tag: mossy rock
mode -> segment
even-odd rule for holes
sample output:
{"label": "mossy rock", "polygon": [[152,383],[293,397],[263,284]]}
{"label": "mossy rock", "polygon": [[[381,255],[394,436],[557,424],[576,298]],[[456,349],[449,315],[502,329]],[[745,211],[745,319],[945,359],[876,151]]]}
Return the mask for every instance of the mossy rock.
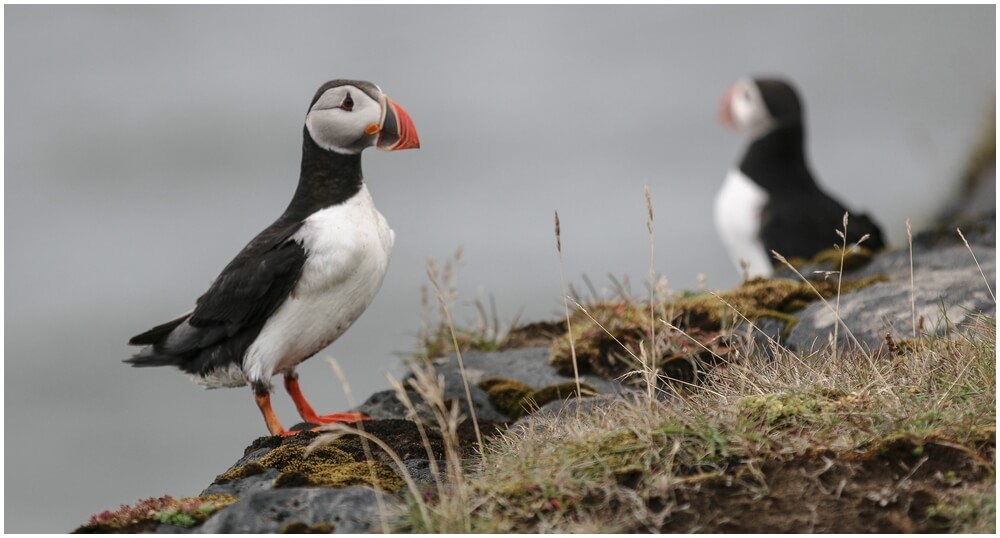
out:
{"label": "mossy rock", "polygon": [[[497,410],[510,418],[515,420],[553,401],[568,399],[576,395],[576,382],[570,382],[546,386],[535,390],[530,386],[517,380],[505,378],[489,378],[480,382],[478,386],[487,392],[491,402]],[[585,383],[580,383],[581,396],[586,397],[594,396],[598,393],[596,389]]]}
{"label": "mossy rock", "polygon": [[372,462],[370,468],[368,462],[358,462],[346,452],[333,446],[324,446],[316,449],[307,455],[306,445],[289,443],[275,447],[260,459],[231,469],[218,477],[217,481],[240,479],[260,473],[269,468],[277,469],[281,474],[275,479],[275,487],[317,486],[340,487],[363,484],[391,492],[399,491],[406,484],[391,468],[379,462]]}
{"label": "mossy rock", "polygon": [[357,485],[366,485],[390,492],[397,492],[405,486],[405,482],[389,467],[379,462],[367,462],[363,461],[334,465],[325,465],[317,466],[307,470],[298,469],[284,472],[275,479],[275,488],[316,486],[331,487],[347,487]]}
{"label": "mossy rock", "polygon": [[[587,306],[586,312],[575,312],[571,317],[571,329],[568,334],[556,339],[550,346],[550,363],[562,375],[573,375],[573,351],[579,373],[593,373],[606,378],[616,378],[648,368],[636,357],[641,357],[640,347],[653,357],[652,361],[667,377],[693,383],[691,368],[676,368],[694,362],[710,365],[734,347],[720,332],[742,323],[744,318],[752,321],[764,318],[777,319],[783,323],[786,336],[797,321],[792,313],[804,308],[821,297],[828,300],[838,294],[838,283],[836,279],[803,282],[794,280],[757,278],[745,282],[734,289],[716,294],[687,294],[675,300],[654,307],[652,313],[648,304],[628,303],[601,303]],[[888,279],[883,274],[855,280],[843,280],[839,285],[839,293],[849,293]],[[685,333],[669,330],[660,320],[667,320]]]}
{"label": "mossy rock", "polygon": [[635,349],[639,342],[647,340],[652,320],[648,306],[629,303],[601,303],[587,306],[587,314],[577,311],[571,317],[571,326],[569,334],[555,339],[550,346],[550,363],[561,375],[574,376],[573,355],[574,351],[579,374],[593,373],[606,378],[613,378],[639,367],[636,361],[622,346]]}
{"label": "mossy rock", "polygon": [[834,279],[819,280],[806,282],[788,279],[772,279],[760,278],[752,279],[733,289],[715,296],[707,294],[679,299],[665,309],[674,311],[674,324],[682,327],[696,327],[706,331],[721,329],[724,325],[739,322],[743,317],[752,320],[769,317],[794,324],[794,317],[789,315],[820,299],[817,295],[829,300],[839,292],[843,294],[864,288],[876,283],[889,280],[885,275],[873,275],[862,279],[838,281]]}
{"label": "mossy rock", "polygon": [[820,251],[808,260],[801,258],[793,258],[788,260],[790,264],[797,268],[812,267],[824,267],[831,271],[839,271],[843,262],[843,272],[850,272],[867,265],[874,257],[876,252],[862,246],[849,248],[843,256],[841,247],[834,247]]}

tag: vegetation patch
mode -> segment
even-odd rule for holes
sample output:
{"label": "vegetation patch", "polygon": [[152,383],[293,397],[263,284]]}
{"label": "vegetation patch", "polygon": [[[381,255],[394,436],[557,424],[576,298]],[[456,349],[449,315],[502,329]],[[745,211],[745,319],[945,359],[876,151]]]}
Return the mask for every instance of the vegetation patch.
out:
{"label": "vegetation patch", "polygon": [[[944,337],[926,337],[898,346],[894,352],[876,356],[853,348],[828,349],[805,357],[782,349],[764,351],[750,346],[737,361],[706,371],[700,383],[680,391],[666,386],[667,397],[640,396],[597,413],[552,417],[540,416],[489,441],[483,461],[476,460],[464,478],[429,500],[426,515],[412,512],[404,529],[425,532],[965,532],[995,532],[996,343],[995,319],[982,317]],[[648,305],[588,305],[590,316],[613,323],[616,316],[644,329],[648,320]],[[506,380],[492,380],[486,390],[502,387],[510,401],[520,401],[532,388]]]}
{"label": "vegetation patch", "polygon": [[152,532],[159,524],[164,523],[189,528],[201,523],[216,511],[237,501],[235,496],[224,494],[216,494],[197,497],[188,497],[177,500],[170,496],[140,500],[133,506],[123,505],[116,511],[109,510],[93,515],[87,524],[75,530],[74,533],[125,533]]}
{"label": "vegetation patch", "polygon": [[683,328],[699,328],[703,330],[717,330],[741,321],[744,317],[752,321],[758,319],[768,317],[784,321],[791,320],[788,314],[802,309],[819,299],[817,293],[825,299],[833,298],[838,292],[849,293],[889,279],[883,275],[875,275],[855,280],[845,280],[838,284],[837,280],[832,279],[803,282],[789,279],[774,279],[758,278],[750,280],[731,290],[714,295],[702,294],[682,298],[664,307],[665,312],[672,315],[673,324]]}
{"label": "vegetation patch", "polygon": [[[546,386],[535,390],[529,385],[513,379],[501,378],[489,378],[480,382],[478,386],[487,392],[491,402],[496,409],[513,420],[517,419],[538,409],[548,403],[553,401],[564,400],[576,396],[576,382],[570,382]],[[598,394],[597,390],[585,383],[580,383],[581,397],[591,397]]]}
{"label": "vegetation patch", "polygon": [[343,450],[335,446],[324,446],[307,455],[306,445],[299,442],[290,442],[276,446],[260,459],[231,469],[217,477],[217,482],[239,479],[261,473],[270,468],[277,469],[281,473],[275,480],[275,487],[319,486],[340,487],[363,484],[394,493],[404,486],[403,480],[390,468],[380,462],[360,462]]}
{"label": "vegetation patch", "polygon": [[741,415],[748,420],[757,421],[768,426],[790,425],[796,427],[804,425],[814,425],[820,421],[841,421],[844,415],[857,412],[862,409],[868,411],[863,395],[847,393],[834,389],[812,387],[803,391],[746,397],[739,403]]}
{"label": "vegetation patch", "polygon": [[[794,313],[822,297],[828,299],[838,294],[837,280],[802,281],[758,278],[746,282],[732,290],[716,294],[702,293],[684,296],[655,306],[652,312],[649,305],[634,302],[596,303],[571,315],[572,332],[553,341],[550,346],[550,362],[558,372],[564,375],[573,375],[573,351],[581,373],[593,373],[609,378],[626,377],[625,382],[638,383],[645,382],[633,374],[645,368],[641,361],[643,346],[658,370],[667,377],[692,382],[695,372],[726,358],[740,343],[730,330],[745,319],[753,321],[768,317],[784,324],[786,335],[795,323]],[[888,279],[881,274],[861,279],[843,281],[840,285],[840,293],[855,291]],[[663,320],[683,331],[671,330]]]}

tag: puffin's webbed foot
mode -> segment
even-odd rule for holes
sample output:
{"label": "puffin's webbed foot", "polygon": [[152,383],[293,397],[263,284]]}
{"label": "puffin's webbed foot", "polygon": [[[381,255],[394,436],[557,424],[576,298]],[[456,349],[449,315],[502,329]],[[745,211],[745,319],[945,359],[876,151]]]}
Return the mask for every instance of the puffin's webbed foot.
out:
{"label": "puffin's webbed foot", "polygon": [[347,423],[353,423],[365,420],[371,420],[371,417],[362,413],[352,412],[335,413],[324,415],[317,415],[313,408],[305,398],[301,391],[298,381],[298,377],[295,372],[291,372],[284,375],[284,386],[291,397],[303,421],[313,424],[327,424],[336,422]]}

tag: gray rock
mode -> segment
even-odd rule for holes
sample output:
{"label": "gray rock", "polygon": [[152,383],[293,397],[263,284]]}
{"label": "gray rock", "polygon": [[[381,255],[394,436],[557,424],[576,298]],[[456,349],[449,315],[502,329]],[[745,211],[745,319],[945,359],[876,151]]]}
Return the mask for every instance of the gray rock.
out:
{"label": "gray rock", "polygon": [[[476,385],[480,382],[491,377],[502,377],[516,380],[537,388],[555,384],[571,382],[573,378],[559,375],[548,362],[549,352],[547,347],[536,347],[495,352],[463,352],[463,361],[478,419],[496,422],[507,422],[509,418],[495,410],[486,393]],[[445,384],[445,397],[458,399],[463,410],[467,410],[466,399],[461,375],[456,355],[451,355],[442,359],[437,360],[435,365],[438,373],[444,376]],[[625,390],[620,384],[592,375],[582,375],[580,381],[592,386],[600,393],[616,394]]]}
{"label": "gray rock", "polygon": [[351,487],[341,489],[319,488],[292,488],[255,492],[211,516],[205,523],[195,530],[196,533],[278,533],[290,525],[298,523],[313,526],[324,523],[332,525],[335,533],[363,533],[380,529],[377,494],[391,511],[398,509],[404,504],[400,499],[365,487]]}
{"label": "gray rock", "polygon": [[254,450],[246,454],[231,466],[227,471],[256,461],[264,457],[272,448],[259,448],[261,449]]}
{"label": "gray rock", "polygon": [[[430,466],[430,461],[426,459],[411,459],[405,461],[406,469],[409,474],[417,484],[434,485],[435,481]],[[438,461],[439,480],[444,480],[444,461]]]}
{"label": "gray rock", "polygon": [[200,493],[200,495],[219,494],[230,494],[239,498],[243,498],[248,495],[258,491],[273,489],[274,480],[279,476],[280,472],[276,469],[270,468],[259,474],[223,483],[216,483],[211,485]]}
{"label": "gray rock", "polygon": [[[394,390],[386,390],[375,393],[366,400],[363,404],[352,410],[366,414],[374,419],[412,419],[409,412],[404,405],[397,398]],[[412,400],[415,402],[420,398],[413,393],[409,393]]]}
{"label": "gray rock", "polygon": [[[887,333],[896,338],[913,337],[914,315],[923,334],[943,335],[948,329],[968,321],[977,313],[996,314],[996,304],[976,263],[977,259],[991,287],[996,281],[995,219],[991,217],[972,226],[966,235],[976,259],[955,232],[926,232],[913,239],[913,286],[910,282],[910,252],[908,247],[881,254],[866,266],[852,273],[846,274],[844,278],[862,278],[870,275],[885,274],[890,280],[841,296],[839,316],[864,348],[873,350],[881,346]],[[837,316],[830,307],[818,301],[795,315],[799,321],[790,333],[787,344],[792,348],[805,351],[827,344],[831,339]],[[841,325],[838,329],[838,341],[841,346],[852,341]],[[911,292],[915,306],[911,305]]]}

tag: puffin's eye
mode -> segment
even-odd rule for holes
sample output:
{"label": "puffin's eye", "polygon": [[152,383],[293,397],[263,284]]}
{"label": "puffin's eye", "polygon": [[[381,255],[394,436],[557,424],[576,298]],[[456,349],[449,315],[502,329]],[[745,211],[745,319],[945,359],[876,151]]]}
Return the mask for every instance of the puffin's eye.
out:
{"label": "puffin's eye", "polygon": [[742,93],[742,96],[745,101],[749,101],[751,100],[751,96],[749,91],[748,90],[744,90]]}
{"label": "puffin's eye", "polygon": [[353,110],[354,102],[349,92],[340,105],[340,108],[347,111]]}

